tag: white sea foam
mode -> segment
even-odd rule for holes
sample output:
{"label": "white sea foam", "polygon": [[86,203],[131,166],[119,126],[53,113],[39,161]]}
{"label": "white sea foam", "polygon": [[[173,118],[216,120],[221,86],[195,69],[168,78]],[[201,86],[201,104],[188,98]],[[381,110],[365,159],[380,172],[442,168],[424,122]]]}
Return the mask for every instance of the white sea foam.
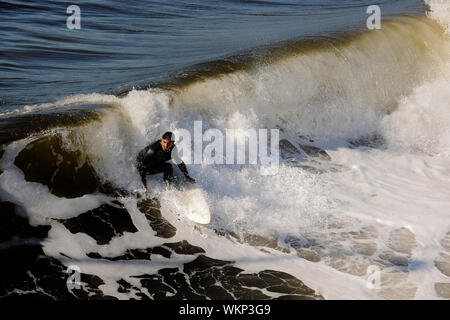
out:
{"label": "white sea foam", "polygon": [[[398,70],[395,61],[385,62],[381,57],[376,66],[385,66],[379,75],[369,65],[364,65],[364,76],[350,65],[328,74],[321,68],[329,58],[344,57],[349,61],[368,62],[362,53],[351,46],[340,52],[323,53],[318,62],[308,55],[292,57],[255,70],[238,72],[192,85],[180,91],[134,90],[121,98],[103,95],[78,96],[65,102],[111,103],[113,107],[105,113],[100,122],[91,123],[71,131],[76,138],[66,140],[75,147],[82,147],[103,179],[129,190],[142,188],[134,163],[138,151],[165,131],[180,128],[193,130],[193,120],[203,120],[205,128],[283,128],[282,136],[297,145],[306,141],[299,134],[314,137],[316,146],[325,148],[333,161],[322,164],[327,171],[321,176],[282,162],[278,175],[262,177],[254,166],[192,165],[188,169],[206,193],[212,214],[211,225],[199,228],[182,216],[177,208],[177,192],[159,185],[160,175],[150,178],[151,193],[160,196],[163,216],[177,228],[177,234],[169,240],[156,237],[147,220],[136,208],[136,199],[121,198],[138,231],[115,238],[107,245],[99,245],[87,235],[71,233],[54,220],[44,247],[45,253],[59,258],[68,265],[74,261],[61,257],[60,252],[76,260],[83,272],[99,275],[106,282],[101,288],[105,293],[127,298],[117,292],[117,280],[122,278],[137,286],[139,281],[129,276],[155,272],[160,268],[180,266],[196,257],[173,254],[173,258],[156,257],[150,261],[116,262],[87,258],[86,253],[97,252],[106,257],[122,254],[129,248],[144,248],[184,240],[201,247],[213,258],[233,261],[247,272],[275,269],[291,273],[329,299],[402,298],[438,298],[433,283],[449,281],[433,264],[442,249],[440,241],[450,229],[450,180],[448,176],[449,159],[449,75],[445,59],[445,43],[434,46],[437,58],[421,51],[411,54]],[[14,156],[27,141],[9,146],[0,163],[2,197],[9,196],[27,209],[34,223],[44,223],[44,217],[71,217],[93,208],[107,199],[97,194],[69,200],[56,199],[44,186],[25,182],[21,173],[13,164]],[[288,238],[303,242],[303,250],[316,254],[320,261],[300,258],[304,253],[293,249],[288,253],[272,248],[263,252],[257,247],[218,235],[213,230],[232,231],[240,236],[255,234],[274,240],[280,247],[289,248]],[[374,133],[380,134],[388,141],[384,149],[348,148],[347,139]],[[366,285],[366,270],[371,264],[382,268],[382,289],[370,290]],[[430,1],[433,16],[444,24],[447,18],[435,7],[449,5],[444,1]],[[410,83],[399,70],[412,68],[422,76]],[[370,84],[374,83],[367,74],[380,76],[376,90],[382,97],[370,94]],[[391,264],[392,256],[407,261],[405,266]],[[387,73],[393,74],[389,82],[379,83]],[[432,35],[429,41],[442,41],[441,35]],[[437,63],[432,71],[426,69],[430,62]],[[393,82],[402,88],[391,88]],[[312,76],[323,80],[310,81]],[[386,52],[374,56],[386,57]],[[50,104],[38,108],[54,107]]]}

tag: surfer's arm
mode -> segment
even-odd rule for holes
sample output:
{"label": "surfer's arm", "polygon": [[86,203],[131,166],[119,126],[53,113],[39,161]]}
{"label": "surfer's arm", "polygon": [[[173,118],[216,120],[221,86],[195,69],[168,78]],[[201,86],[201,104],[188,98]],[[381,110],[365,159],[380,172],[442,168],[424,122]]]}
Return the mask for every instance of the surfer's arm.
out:
{"label": "surfer's arm", "polygon": [[187,179],[194,182],[196,180],[191,177],[190,176],[187,170],[187,168],[184,162],[180,162],[182,163],[178,164],[178,167],[183,173]]}
{"label": "surfer's arm", "polygon": [[142,150],[141,151],[138,155],[137,160],[137,166],[141,179],[142,183],[148,192],[147,181],[147,177],[146,162],[147,164],[149,158],[154,154],[154,151],[151,144]]}
{"label": "surfer's arm", "polygon": [[142,182],[146,189],[147,189],[147,185],[146,176],[145,174],[141,174],[141,178]]}
{"label": "surfer's arm", "polygon": [[147,189],[147,181],[146,176],[147,178],[146,170],[142,167],[138,167],[139,175],[140,173],[141,180],[146,189]]}

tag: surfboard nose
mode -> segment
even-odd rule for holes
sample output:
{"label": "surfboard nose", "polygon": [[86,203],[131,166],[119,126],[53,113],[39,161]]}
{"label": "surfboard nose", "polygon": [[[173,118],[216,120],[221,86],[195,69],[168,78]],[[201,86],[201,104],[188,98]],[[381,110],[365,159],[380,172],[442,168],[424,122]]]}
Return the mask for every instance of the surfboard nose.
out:
{"label": "surfboard nose", "polygon": [[206,199],[206,197],[202,189],[198,188],[193,188],[185,191],[185,202],[187,209],[186,216],[191,220],[197,223],[202,224],[206,224],[210,223],[211,214],[210,213],[210,209]]}

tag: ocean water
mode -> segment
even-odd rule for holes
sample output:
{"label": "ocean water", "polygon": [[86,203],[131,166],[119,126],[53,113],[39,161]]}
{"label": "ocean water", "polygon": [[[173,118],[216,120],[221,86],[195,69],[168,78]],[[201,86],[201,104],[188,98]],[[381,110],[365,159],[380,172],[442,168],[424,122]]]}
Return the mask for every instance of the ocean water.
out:
{"label": "ocean water", "polygon": [[255,48],[297,38],[333,37],[334,32],[346,32],[352,30],[363,30],[367,16],[365,10],[369,4],[385,3],[383,13],[387,17],[397,14],[422,14],[426,6],[420,1],[402,0],[392,4],[388,1],[371,2],[338,1],[177,1],[168,3],[164,1],[77,1],[81,15],[81,30],[69,30],[66,25],[68,4],[64,1],[2,1],[0,7],[2,18],[0,24],[2,41],[0,45],[2,73],[0,86],[1,90],[2,109],[47,102],[73,94],[99,92],[119,92],[130,89],[134,86],[147,86],[152,83],[166,80],[193,65],[226,58],[241,52],[250,58],[261,53]]}
{"label": "ocean water", "polygon": [[[297,298],[334,299],[450,299],[450,108],[450,3],[444,0],[356,1],[317,0],[299,1],[226,1],[114,1],[77,1],[81,11],[81,30],[66,29],[66,1],[5,1],[0,4],[0,184],[1,228],[0,260],[13,275],[0,281],[0,296],[31,295],[55,299],[101,297],[124,299],[216,298],[243,299]],[[194,122],[201,120],[205,129],[280,129],[280,165],[276,175],[261,175],[258,165],[187,165],[206,195],[211,211],[211,223],[199,226],[186,218],[181,207],[183,192],[162,184],[160,175],[149,178],[150,199],[140,199],[131,194],[143,190],[135,163],[136,153],[167,130],[185,129],[194,133]],[[367,30],[367,6],[379,4],[382,15],[381,30]],[[81,289],[67,289],[65,268],[75,265],[81,273]]]}

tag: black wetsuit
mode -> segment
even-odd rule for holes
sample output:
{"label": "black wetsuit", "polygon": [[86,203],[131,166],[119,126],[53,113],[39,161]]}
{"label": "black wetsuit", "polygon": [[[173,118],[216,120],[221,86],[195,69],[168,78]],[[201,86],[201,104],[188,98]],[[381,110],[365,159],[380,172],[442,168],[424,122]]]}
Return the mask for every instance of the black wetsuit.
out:
{"label": "black wetsuit", "polygon": [[[173,179],[173,169],[171,164],[166,162],[172,159],[172,152],[175,146],[174,144],[169,150],[163,151],[161,144],[161,140],[158,140],[149,145],[139,152],[137,159],[137,167],[143,183],[146,187],[146,176],[163,172],[164,174],[164,181],[165,181],[170,183]],[[180,158],[176,154],[176,159],[180,162],[176,164],[186,177],[190,177],[189,176],[185,163],[178,159]]]}

